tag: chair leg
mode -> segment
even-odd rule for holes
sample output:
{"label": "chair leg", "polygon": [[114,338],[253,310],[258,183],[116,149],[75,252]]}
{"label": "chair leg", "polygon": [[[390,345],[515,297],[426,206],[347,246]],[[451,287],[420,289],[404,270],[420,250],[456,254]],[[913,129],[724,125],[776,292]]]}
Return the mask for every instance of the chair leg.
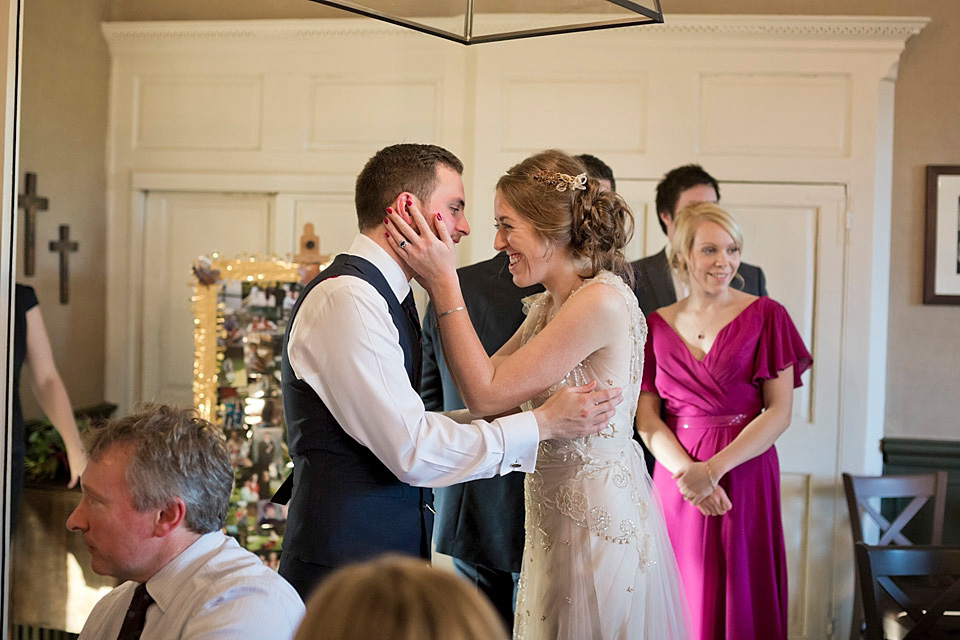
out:
{"label": "chair leg", "polygon": [[855,586],[853,607],[850,634],[850,640],[862,640],[865,636],[865,621],[863,609],[863,603],[860,588],[860,581],[859,572],[855,570]]}

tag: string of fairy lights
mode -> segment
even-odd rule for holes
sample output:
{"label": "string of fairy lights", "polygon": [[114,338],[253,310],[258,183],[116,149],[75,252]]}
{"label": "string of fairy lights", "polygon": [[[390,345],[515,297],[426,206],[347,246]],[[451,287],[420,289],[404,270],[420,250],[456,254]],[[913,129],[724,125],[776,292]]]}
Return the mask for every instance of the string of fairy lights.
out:
{"label": "string of fairy lights", "polygon": [[300,281],[301,264],[280,258],[246,254],[233,258],[225,258],[217,252],[208,257],[202,257],[192,266],[193,282],[193,292],[191,302],[194,318],[194,378],[193,385],[194,405],[204,419],[216,422],[217,411],[217,380],[224,356],[224,344],[226,337],[226,330],[224,326],[224,304],[219,294],[222,284],[229,281],[266,284],[271,283],[292,283]]}

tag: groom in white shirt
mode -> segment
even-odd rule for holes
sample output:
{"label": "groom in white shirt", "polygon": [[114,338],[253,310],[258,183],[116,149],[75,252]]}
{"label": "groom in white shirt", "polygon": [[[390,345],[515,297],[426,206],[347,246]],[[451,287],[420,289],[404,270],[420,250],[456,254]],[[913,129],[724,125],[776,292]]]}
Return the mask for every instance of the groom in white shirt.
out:
{"label": "groom in white shirt", "polygon": [[600,430],[621,400],[619,389],[593,392],[592,385],[557,394],[536,410],[492,420],[459,423],[444,415],[425,411],[419,392],[421,361],[420,328],[408,282],[415,274],[397,253],[396,243],[388,241],[383,223],[388,207],[408,217],[407,206],[416,205],[435,224],[444,224],[455,242],[468,233],[461,163],[451,152],[433,145],[399,144],[382,149],[370,159],[356,181],[356,210],[360,232],[350,248],[304,288],[293,310],[284,343],[282,370],[284,407],[294,471],[274,499],[290,503],[280,571],[305,598],[320,578],[339,566],[390,550],[429,558],[432,523],[432,497],[429,489],[483,477],[534,470],[539,440],[578,437]]}

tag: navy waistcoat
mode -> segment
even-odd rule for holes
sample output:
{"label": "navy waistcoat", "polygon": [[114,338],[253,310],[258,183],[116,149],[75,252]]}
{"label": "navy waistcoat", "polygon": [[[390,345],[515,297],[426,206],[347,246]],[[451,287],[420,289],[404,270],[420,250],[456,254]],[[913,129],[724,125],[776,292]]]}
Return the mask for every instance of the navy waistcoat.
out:
{"label": "navy waistcoat", "polygon": [[[407,316],[381,272],[371,262],[356,256],[341,254],[303,290],[292,311],[285,336],[282,359],[282,389],[289,448],[295,469],[273,499],[283,503],[289,492],[289,509],[283,544],[283,560],[297,559],[308,563],[334,567],[390,551],[428,558],[433,524],[431,491],[410,486],[402,482],[368,449],[346,433],[320,398],[306,382],[298,380],[289,362],[287,349],[293,321],[303,301],[317,284],[330,277],[346,276],[357,277],[371,284],[387,302],[391,318],[398,329],[409,383],[416,388],[420,377],[413,365],[419,362],[420,330]],[[310,336],[318,341],[337,340],[337,336],[321,335]],[[338,371],[323,371],[323,375],[338,375]],[[365,398],[357,397],[352,402],[364,402]]]}

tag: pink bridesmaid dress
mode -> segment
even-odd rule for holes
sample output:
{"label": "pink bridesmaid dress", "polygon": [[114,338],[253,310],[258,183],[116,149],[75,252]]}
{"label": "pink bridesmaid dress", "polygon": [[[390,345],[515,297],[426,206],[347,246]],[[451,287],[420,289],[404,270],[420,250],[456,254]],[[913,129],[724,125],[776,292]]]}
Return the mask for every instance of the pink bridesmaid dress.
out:
{"label": "pink bridesmaid dress", "polygon": [[[733,469],[720,482],[734,506],[724,516],[705,517],[697,508],[683,500],[669,471],[657,463],[653,480],[661,496],[667,527],[692,615],[695,637],[704,640],[787,639],[788,602],[785,549],[781,518],[779,468],[775,446]],[[655,312],[648,319],[649,335],[646,345],[642,390],[656,392],[662,400],[664,419],[688,453],[696,460],[706,460],[730,443],[763,408],[762,383],[792,365],[795,388],[801,385],[801,377],[813,360],[783,305],[761,296],[722,329],[703,361],[695,359],[680,336]]]}

